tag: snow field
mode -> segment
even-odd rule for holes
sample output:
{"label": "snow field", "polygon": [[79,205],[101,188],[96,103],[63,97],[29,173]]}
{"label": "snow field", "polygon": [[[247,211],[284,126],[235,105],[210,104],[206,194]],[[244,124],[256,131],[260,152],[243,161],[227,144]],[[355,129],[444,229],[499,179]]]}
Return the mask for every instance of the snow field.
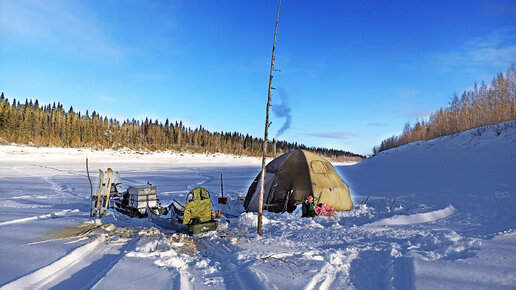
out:
{"label": "snow field", "polygon": [[[516,124],[510,123],[412,144],[384,152],[357,165],[336,167],[338,171],[351,186],[355,209],[348,212],[339,212],[333,217],[300,218],[295,214],[264,213],[264,236],[256,236],[256,213],[244,213],[238,197],[245,196],[247,188],[258,172],[260,163],[258,159],[217,156],[172,154],[168,153],[148,154],[124,152],[6,146],[0,147],[0,248],[0,256],[5,263],[0,264],[0,284],[2,289],[44,288],[64,289],[79,288],[112,289],[116,288],[195,289],[213,288],[238,289],[353,289],[437,289],[514,289],[516,266],[516,177]],[[220,173],[224,175],[224,189],[230,204],[221,208],[232,222],[221,222],[218,231],[190,237],[159,229],[146,220],[133,219],[112,211],[100,222],[89,217],[89,183],[85,175],[84,162],[86,152],[89,156],[92,181],[96,183],[98,168],[106,169],[108,165],[120,173],[124,187],[150,182],[157,186],[159,199],[167,205],[174,199],[183,200],[188,191],[197,186],[206,187],[213,195],[215,203],[220,191]],[[105,230],[66,239],[56,238],[51,233],[89,223]]]}

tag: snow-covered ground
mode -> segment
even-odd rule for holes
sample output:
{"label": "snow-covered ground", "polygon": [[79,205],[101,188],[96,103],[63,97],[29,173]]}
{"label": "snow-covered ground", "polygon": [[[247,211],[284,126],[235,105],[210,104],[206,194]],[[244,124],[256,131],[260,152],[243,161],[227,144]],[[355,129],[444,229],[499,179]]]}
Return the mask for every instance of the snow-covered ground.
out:
{"label": "snow-covered ground", "polygon": [[[0,282],[2,289],[44,288],[65,289],[85,288],[108,289],[190,289],[215,288],[240,289],[346,289],[350,288],[363,289],[514,289],[516,284],[516,130],[515,122],[470,131],[425,142],[418,142],[384,152],[357,165],[336,167],[340,174],[351,186],[355,209],[332,217],[300,218],[293,214],[265,214],[263,238],[256,235],[256,214],[243,212],[237,196],[244,196],[250,183],[259,171],[260,159],[233,156],[124,152],[6,146],[0,146]],[[89,217],[89,184],[85,171],[85,156],[88,155],[93,183],[97,182],[98,169],[110,167],[119,172],[125,187],[150,182],[157,186],[160,199],[166,205],[174,199],[182,200],[188,191],[197,186],[204,186],[217,198],[220,192],[220,173],[224,178],[224,191],[230,198],[229,207],[222,208],[232,223],[221,222],[218,231],[191,237],[158,229],[144,219],[132,219],[114,211],[100,221]]]}

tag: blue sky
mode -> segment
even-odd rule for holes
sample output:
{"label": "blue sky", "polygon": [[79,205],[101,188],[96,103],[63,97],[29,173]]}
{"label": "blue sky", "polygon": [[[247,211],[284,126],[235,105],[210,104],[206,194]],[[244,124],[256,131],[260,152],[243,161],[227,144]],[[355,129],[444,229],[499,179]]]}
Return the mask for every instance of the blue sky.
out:
{"label": "blue sky", "polygon": [[[12,1],[0,0],[0,89],[11,100],[39,99],[41,104],[58,101],[83,113],[87,110],[121,119],[138,118],[180,120],[193,127],[201,125],[211,131],[236,131],[263,137],[266,97],[277,1]],[[385,138],[401,132],[405,123],[428,117],[430,112],[446,105],[452,96],[483,81],[489,82],[495,74],[505,71],[516,58],[516,3],[512,1],[301,1],[283,0],[280,14],[275,67],[282,71],[275,74],[273,85],[276,89],[272,102],[276,110],[290,115],[290,125],[278,139],[310,145],[329,147],[367,154]],[[275,137],[287,118],[273,113],[269,136]]]}

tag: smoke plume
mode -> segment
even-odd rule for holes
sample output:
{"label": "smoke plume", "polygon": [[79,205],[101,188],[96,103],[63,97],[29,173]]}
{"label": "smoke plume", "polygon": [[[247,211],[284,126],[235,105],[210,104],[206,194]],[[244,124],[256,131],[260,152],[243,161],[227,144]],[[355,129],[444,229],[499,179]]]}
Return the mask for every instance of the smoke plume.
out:
{"label": "smoke plume", "polygon": [[291,109],[288,103],[288,97],[283,89],[279,89],[281,103],[280,104],[276,104],[272,106],[272,110],[275,116],[279,118],[283,118],[285,119],[283,124],[276,134],[276,138],[280,137],[286,130],[290,128],[291,122]]}

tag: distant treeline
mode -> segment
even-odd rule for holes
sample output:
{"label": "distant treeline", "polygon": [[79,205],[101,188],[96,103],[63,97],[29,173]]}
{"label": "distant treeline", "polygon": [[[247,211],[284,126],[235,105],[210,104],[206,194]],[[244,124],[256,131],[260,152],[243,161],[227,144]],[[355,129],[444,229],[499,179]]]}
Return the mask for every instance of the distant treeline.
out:
{"label": "distant treeline", "polygon": [[[137,150],[172,150],[180,152],[213,153],[217,152],[230,154],[254,156],[261,156],[262,145],[263,139],[234,132],[210,132],[201,126],[193,129],[184,126],[181,121],[173,123],[167,120],[163,124],[157,120],[153,121],[146,118],[145,121],[127,120],[122,123],[115,119],[101,116],[95,112],[82,114],[74,111],[72,106],[66,113],[61,103],[41,106],[38,101],[26,100],[24,104],[13,100],[12,105],[2,92],[0,99],[0,141],[39,146],[74,147],[87,147],[97,149],[111,148],[115,149],[126,148]],[[308,147],[300,144],[281,141],[277,141],[277,150],[278,154],[297,149],[306,149],[332,159],[340,161],[353,160],[360,161],[365,157],[346,151],[322,148]],[[268,153],[272,156],[272,144],[268,143]]]}
{"label": "distant treeline", "polygon": [[501,73],[494,78],[490,86],[483,83],[480,87],[475,84],[474,88],[463,92],[461,96],[456,95],[452,98],[448,107],[432,113],[428,121],[419,121],[413,126],[407,123],[402,134],[398,136],[393,136],[383,141],[380,146],[373,147],[373,154],[416,141],[427,140],[464,131],[478,127],[491,125],[510,120],[516,120],[516,68],[514,63],[505,74]]}

